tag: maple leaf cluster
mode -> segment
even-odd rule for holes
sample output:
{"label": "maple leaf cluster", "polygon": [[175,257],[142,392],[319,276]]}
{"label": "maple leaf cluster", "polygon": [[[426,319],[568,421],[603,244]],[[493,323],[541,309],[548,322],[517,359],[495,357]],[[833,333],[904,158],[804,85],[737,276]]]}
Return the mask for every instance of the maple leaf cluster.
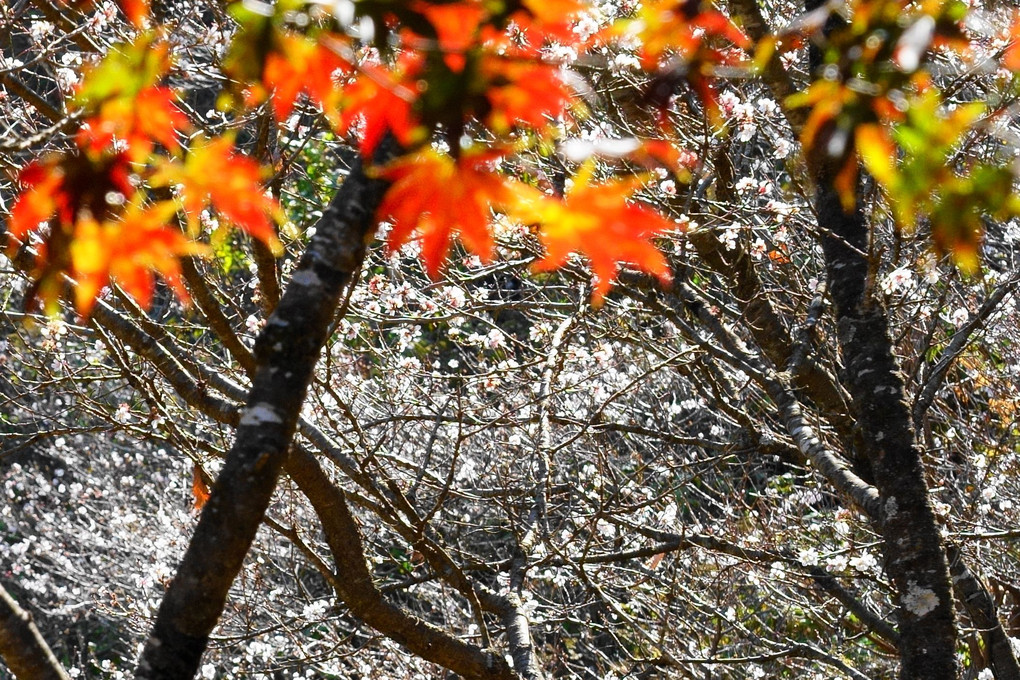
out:
{"label": "maple leaf cluster", "polygon": [[586,255],[598,280],[593,293],[597,302],[605,295],[621,261],[658,275],[664,284],[669,282],[669,268],[663,255],[648,240],[673,228],[673,223],[649,207],[629,201],[641,187],[641,179],[595,183],[590,181],[590,171],[578,175],[562,201],[524,183],[492,172],[490,162],[501,154],[492,150],[475,153],[463,153],[456,159],[430,150],[389,164],[379,175],[394,182],[377,213],[392,220],[389,248],[398,249],[416,230],[422,240],[422,255],[427,271],[435,277],[448,254],[454,234],[458,234],[466,247],[485,261],[491,258],[494,243],[489,224],[494,210],[522,223],[537,225],[539,238],[547,252],[534,266],[535,271],[546,271],[562,266],[574,252]]}
{"label": "maple leaf cluster", "polygon": [[[574,19],[586,8],[579,0],[492,2],[363,2],[345,19],[330,15],[321,4],[283,0],[271,6],[236,3],[229,8],[239,27],[221,66],[234,82],[220,104],[227,109],[269,105],[278,121],[287,119],[301,96],[318,108],[338,135],[360,134],[360,150],[368,158],[384,135],[393,134],[408,155],[377,173],[394,183],[377,216],[395,221],[389,246],[396,249],[415,234],[422,239],[425,270],[437,275],[456,237],[485,260],[493,254],[492,218],[496,211],[532,227],[548,253],[537,268],[564,263],[572,251],[587,256],[598,279],[596,295],[602,297],[621,262],[628,262],[666,279],[668,268],[649,240],[674,226],[651,208],[630,202],[640,181],[576,182],[575,196],[557,197],[501,174],[493,161],[506,154],[523,134],[545,141],[578,103],[562,65],[543,49],[555,41],[583,50],[573,31]],[[118,47],[87,73],[73,100],[85,116],[71,150],[33,162],[21,174],[22,193],[11,214],[11,249],[23,246],[36,235],[35,299],[51,309],[66,289],[65,277],[75,282],[76,309],[87,315],[103,287],[114,280],[144,305],[151,297],[157,273],[186,301],[177,258],[204,254],[209,249],[198,242],[198,215],[206,208],[279,251],[274,224],[281,210],[261,189],[265,171],[236,151],[230,138],[198,137],[164,81],[172,65],[169,42],[146,28],[148,5],[142,0],[124,0],[118,5],[140,31],[133,43]],[[485,149],[460,148],[468,130],[485,130],[498,141]],[[373,35],[355,35],[367,25]],[[437,142],[451,151],[436,151]],[[369,47],[384,53],[380,60]]]}
{"label": "maple leaf cluster", "polygon": [[750,40],[728,17],[709,3],[696,0],[681,2],[674,0],[652,0],[643,3],[634,19],[621,22],[616,28],[616,33],[624,37],[635,37],[640,45],[638,55],[644,68],[658,76],[649,89],[655,94],[653,101],[663,110],[667,108],[678,76],[685,81],[698,93],[705,105],[709,118],[716,127],[721,127],[723,123],[713,76],[718,67],[735,67],[746,65],[746,52],[751,46]]}
{"label": "maple leaf cluster", "polygon": [[[544,46],[559,41],[583,52],[587,47],[573,31],[574,21],[587,7],[577,0],[492,3],[470,0],[453,2],[359,3],[345,25],[349,30],[371,24],[375,48],[394,57],[384,61],[361,53],[350,34],[331,30],[336,20],[297,0],[285,0],[269,15],[238,6],[235,13],[243,34],[262,36],[261,53],[252,53],[250,41],[238,40],[226,58],[225,68],[244,88],[239,98],[249,106],[269,99],[278,118],[287,115],[302,92],[319,107],[338,135],[360,131],[359,149],[367,160],[383,136],[391,133],[408,154],[377,173],[394,184],[379,208],[378,219],[393,221],[388,247],[395,249],[417,234],[426,271],[436,277],[456,238],[485,261],[492,255],[493,241],[490,225],[495,212],[533,228],[547,255],[535,267],[566,263],[571,252],[586,255],[598,279],[596,299],[604,295],[620,263],[629,263],[667,280],[668,266],[651,241],[676,226],[649,207],[631,202],[642,182],[630,180],[593,183],[588,175],[575,183],[577,197],[556,197],[499,173],[494,162],[528,138],[544,143],[556,136],[556,125],[569,120],[580,101],[569,86],[565,66],[549,56]],[[674,25],[687,26],[672,42],[661,36],[654,46],[660,56],[670,49],[689,62],[721,57],[710,41],[744,38],[723,15],[708,7],[676,14]],[[632,158],[676,169],[677,151],[656,139],[636,146]],[[321,20],[311,29],[292,25],[294,13],[306,10]],[[468,131],[493,139],[481,149],[462,142]],[[708,69],[692,71],[692,79],[708,86]],[[302,74],[303,87],[295,87],[295,74]]]}
{"label": "maple leaf cluster", "polygon": [[[358,3],[347,27],[370,25],[376,47],[396,57],[386,62],[365,56],[348,32],[332,30],[336,17],[322,17],[322,9],[299,0],[285,0],[276,4],[271,15],[237,3],[231,11],[241,27],[223,66],[239,85],[239,99],[248,107],[269,99],[279,120],[287,117],[302,92],[317,105],[339,134],[347,134],[357,124],[363,125],[361,148],[366,158],[387,131],[407,147],[426,142],[431,132],[441,127],[452,136],[474,121],[501,135],[522,127],[543,128],[566,112],[573,100],[560,64],[544,55],[541,48],[552,39],[575,43],[570,19],[585,9],[580,1],[494,3],[466,0],[458,2]],[[322,20],[310,28],[292,26],[293,16],[318,16]],[[395,33],[398,45],[395,49],[385,37]]]}
{"label": "maple leaf cluster", "polygon": [[[1012,192],[1013,170],[978,160],[962,171],[953,168],[952,156],[985,117],[994,118],[1007,112],[990,110],[986,102],[948,105],[925,62],[937,50],[965,61],[971,57],[964,26],[968,6],[959,0],[928,0],[919,4],[904,0],[859,0],[850,6],[850,21],[843,21],[820,42],[825,77],[815,80],[808,89],[789,98],[787,106],[808,108],[808,116],[800,136],[806,155],[815,168],[834,175],[834,183],[846,211],[856,206],[859,168],[864,165],[884,191],[897,226],[912,232],[923,218],[930,224],[936,254],[949,254],[961,269],[972,274],[978,270],[983,215],[1003,220],[1020,215],[1020,199]],[[1016,40],[1020,19],[1011,30],[1014,40],[1001,56],[1003,68],[1018,70]],[[812,21],[801,21],[802,28],[823,24],[832,10],[823,6]]]}
{"label": "maple leaf cluster", "polygon": [[[209,142],[198,141],[185,151],[180,140],[191,131],[191,124],[176,103],[177,93],[160,83],[170,66],[169,45],[151,33],[142,33],[134,43],[115,51],[87,73],[73,100],[85,117],[68,151],[51,154],[27,164],[18,177],[22,191],[10,214],[8,253],[34,245],[34,284],[28,293],[28,305],[42,304],[51,313],[68,286],[73,283],[75,307],[86,316],[103,288],[114,280],[144,307],[149,305],[158,273],[185,302],[189,298],[180,277],[179,257],[206,255],[208,248],[194,239],[197,215],[208,205],[232,224],[280,250],[271,218],[280,211],[261,189],[262,172],[256,163],[236,153],[228,137]],[[192,228],[187,234],[178,219],[182,213]],[[180,201],[169,197],[169,188],[179,188]]]}
{"label": "maple leaf cluster", "polygon": [[[721,72],[752,74],[778,50],[790,50],[815,41],[827,71],[784,105],[809,109],[800,137],[809,165],[832,169],[846,208],[853,207],[859,166],[863,163],[892,197],[898,222],[908,229],[921,214],[932,217],[936,248],[953,253],[965,268],[975,267],[980,221],[939,219],[957,208],[972,216],[990,204],[1001,216],[1020,212],[1015,200],[993,200],[1009,177],[982,166],[967,175],[929,172],[930,164],[944,161],[974,123],[980,106],[944,116],[923,65],[932,49],[963,50],[964,5],[958,0],[857,0],[840,28],[821,33],[832,9],[827,5],[756,45],[710,0],[647,0],[636,12],[583,41],[574,31],[576,19],[589,9],[581,0],[370,0],[332,5],[304,0],[280,0],[272,4],[234,2],[229,10],[238,27],[220,67],[231,81],[219,105],[236,113],[265,104],[282,123],[304,96],[340,136],[354,137],[366,160],[387,134],[396,139],[407,155],[373,172],[393,183],[376,217],[393,222],[389,248],[420,237],[425,270],[437,276],[456,239],[484,260],[493,254],[492,218],[498,213],[531,229],[545,251],[535,269],[562,266],[574,253],[586,257],[597,279],[595,298],[603,297],[622,262],[668,280],[669,267],[653,241],[675,224],[635,197],[643,188],[642,166],[665,169],[682,182],[690,176],[670,138],[668,109],[682,83],[699,95],[706,117],[720,135],[726,132],[714,85]],[[275,225],[281,210],[262,188],[267,172],[235,149],[231,138],[197,136],[165,81],[172,65],[168,40],[152,29],[146,0],[122,0],[117,4],[138,30],[134,42],[118,47],[87,73],[73,100],[85,119],[69,151],[40,158],[22,170],[22,192],[10,215],[11,249],[37,240],[33,299],[52,307],[65,290],[65,276],[77,282],[76,307],[86,315],[103,287],[114,279],[143,304],[149,299],[158,273],[186,300],[177,258],[202,254],[197,215],[208,209],[280,252]],[[647,102],[659,107],[662,139],[629,140],[615,167],[626,174],[596,182],[592,164],[583,165],[564,196],[500,173],[499,160],[527,148],[547,154],[584,109],[566,68],[548,47],[559,43],[578,53],[614,41],[632,45],[649,78]],[[1002,57],[1005,67],[1020,65],[1014,45]],[[80,7],[89,0],[63,0]]]}

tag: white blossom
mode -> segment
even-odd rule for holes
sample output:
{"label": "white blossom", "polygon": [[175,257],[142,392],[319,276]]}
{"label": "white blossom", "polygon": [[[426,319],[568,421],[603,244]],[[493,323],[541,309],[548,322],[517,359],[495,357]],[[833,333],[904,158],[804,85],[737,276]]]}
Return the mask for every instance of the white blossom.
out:
{"label": "white blossom", "polygon": [[902,606],[917,617],[922,617],[934,610],[939,606],[939,599],[935,593],[931,590],[918,585],[914,582],[910,582],[908,590],[902,597]]}

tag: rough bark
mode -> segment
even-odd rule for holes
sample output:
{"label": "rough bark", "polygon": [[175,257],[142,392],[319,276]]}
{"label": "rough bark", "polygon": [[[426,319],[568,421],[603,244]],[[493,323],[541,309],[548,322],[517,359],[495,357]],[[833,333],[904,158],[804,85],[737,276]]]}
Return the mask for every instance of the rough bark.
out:
{"label": "rough bark", "polygon": [[367,177],[360,165],[353,170],[321,218],[315,234],[278,305],[255,344],[256,369],[245,409],[240,419],[235,440],[184,557],[160,607],[154,628],[142,652],[136,677],[151,680],[190,679],[196,673],[209,636],[223,610],[229,590],[254,539],[287,456],[304,397],[342,290],[363,261],[366,238],[374,226],[374,212],[385,190],[385,182]]}
{"label": "rough bark", "polygon": [[68,680],[68,676],[55,657],[32,620],[31,615],[22,609],[2,586],[0,586],[0,654],[10,671],[20,680]]}
{"label": "rough bark", "polygon": [[[834,304],[838,337],[844,370],[841,381],[850,393],[853,411],[858,418],[861,436],[856,443],[870,468],[869,472],[882,504],[877,526],[882,536],[886,571],[894,584],[898,607],[900,641],[901,679],[954,680],[960,673],[955,651],[957,635],[947,560],[927,494],[920,451],[914,437],[913,418],[889,335],[887,312],[869,289],[868,226],[860,203],[845,212],[834,184],[841,159],[826,158],[824,153],[813,153],[806,159],[816,185],[815,205],[823,242],[830,295]],[[756,39],[768,31],[754,0],[731,0],[730,7]],[[790,92],[790,79],[782,70],[766,69],[762,75],[777,97]],[[795,132],[803,128],[803,112],[784,110]],[[806,9],[810,11],[823,7],[819,0],[807,0]],[[812,47],[812,69],[820,65],[820,53]],[[832,30],[839,18],[831,15],[825,31]]]}
{"label": "rough bark", "polygon": [[984,584],[967,567],[958,548],[952,545],[947,547],[953,580],[957,595],[974,627],[980,632],[985,651],[996,680],[1020,680],[1020,667],[1011,642],[998,617],[995,602]]}
{"label": "rough bark", "polygon": [[863,436],[863,445],[882,504],[882,515],[879,520],[886,571],[895,585],[899,608],[901,677],[905,679],[956,679],[959,669],[956,657],[956,627],[947,562],[933,511],[929,504],[920,451],[915,443],[911,410],[905,396],[903,382],[889,336],[886,310],[868,289],[867,226],[860,208],[844,213],[830,173],[824,169],[819,173],[816,206],[821,224],[827,235],[823,241],[829,284],[837,316],[837,330],[844,366],[844,380],[851,394]]}

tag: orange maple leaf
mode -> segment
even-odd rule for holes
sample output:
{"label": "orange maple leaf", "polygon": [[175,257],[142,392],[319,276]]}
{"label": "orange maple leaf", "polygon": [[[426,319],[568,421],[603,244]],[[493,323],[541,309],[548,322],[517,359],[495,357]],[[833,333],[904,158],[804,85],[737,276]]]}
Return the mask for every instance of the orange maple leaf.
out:
{"label": "orange maple leaf", "polygon": [[639,54],[645,68],[652,69],[664,54],[673,53],[683,61],[690,62],[730,63],[732,59],[725,53],[710,46],[713,40],[722,39],[742,48],[750,47],[750,40],[731,20],[715,8],[706,0],[649,0],[642,5],[636,20],[622,21],[614,30],[625,35],[636,33],[642,42]]}
{"label": "orange maple leaf", "polygon": [[1002,57],[1002,64],[1004,68],[1014,71],[1020,71],[1020,13],[1017,13],[1009,30],[1009,36],[1010,40]]}
{"label": "orange maple leaf", "polygon": [[[8,229],[8,253],[27,242],[29,233],[33,233],[42,241],[35,246],[35,262],[32,274],[34,281],[26,295],[26,306],[33,309],[40,301],[50,313],[57,311],[59,297],[65,286],[63,276],[71,271],[70,246],[73,240],[77,221],[84,218],[105,219],[120,212],[120,203],[137,193],[130,176],[130,165],[125,154],[106,154],[96,158],[81,154],[53,154],[26,165],[19,177],[22,191],[12,208]],[[44,223],[48,223],[48,229],[43,229]]]}
{"label": "orange maple leaf", "polygon": [[657,276],[666,285],[671,279],[669,267],[664,256],[649,240],[653,237],[675,229],[676,225],[649,207],[629,200],[642,186],[642,178],[636,177],[597,184],[589,183],[594,164],[586,164],[575,178],[574,183],[562,202],[546,200],[518,210],[517,217],[539,224],[539,238],[546,250],[546,255],[532,266],[537,271],[548,271],[562,266],[573,253],[584,254],[598,280],[592,297],[597,304],[607,293],[621,263],[627,263]]}
{"label": "orange maple leaf", "polygon": [[120,220],[99,222],[88,215],[83,215],[76,223],[70,248],[71,262],[71,276],[76,280],[75,301],[77,311],[85,317],[89,314],[101,289],[112,280],[118,284],[144,308],[148,308],[151,302],[154,286],[154,274],[158,273],[170,286],[182,301],[190,299],[180,277],[179,257],[206,254],[207,247],[190,239],[178,229],[169,225],[177,209],[175,204],[168,201],[145,207],[130,205]]}
{"label": "orange maple leaf", "polygon": [[498,174],[492,166],[492,161],[503,154],[498,151],[464,153],[456,159],[432,150],[426,150],[400,159],[382,169],[378,175],[393,182],[377,212],[378,218],[391,220],[394,224],[389,236],[389,250],[397,250],[417,229],[422,241],[422,259],[430,276],[436,277],[449,251],[454,235],[458,235],[468,249],[486,261],[492,256],[493,238],[489,227],[492,211],[510,209],[523,202],[535,203],[541,196],[540,192],[524,184]]}
{"label": "orange maple leaf", "polygon": [[[529,14],[532,22],[526,22],[553,29],[571,29],[572,19],[583,12],[586,8],[586,4],[576,0],[521,0],[520,4],[524,6],[524,13]],[[521,22],[521,16],[515,15],[515,21]]]}
{"label": "orange maple leaf", "polygon": [[87,120],[85,125],[80,129],[76,139],[78,145],[93,153],[99,153],[112,147],[116,139],[124,141],[132,161],[142,161],[151,153],[154,140],[171,151],[180,148],[176,133],[189,131],[190,121],[176,104],[176,95],[171,89],[163,87],[147,87],[132,97],[121,96],[111,99],[102,104],[97,115]]}
{"label": "orange maple leaf", "polygon": [[[29,307],[41,301],[49,311],[56,312],[58,299],[65,289],[65,274],[76,282],[74,293],[76,309],[85,317],[89,314],[101,289],[113,279],[146,308],[151,301],[155,274],[160,274],[184,301],[188,295],[180,281],[179,256],[203,254],[208,248],[192,241],[175,226],[171,226],[178,206],[169,201],[146,207],[130,178],[130,164],[127,154],[104,155],[94,158],[84,154],[56,155],[28,164],[21,175],[22,192],[12,209],[9,226],[10,248],[25,242],[29,233],[37,232],[44,241],[37,246],[33,277],[35,281],[28,292]],[[40,231],[40,224],[50,222],[49,231]]]}
{"label": "orange maple leaf", "polygon": [[364,123],[362,138],[359,147],[364,157],[369,156],[388,131],[392,132],[401,144],[408,147],[424,138],[425,133],[412,109],[419,95],[417,76],[421,69],[421,56],[405,52],[406,56],[398,65],[396,71],[372,65],[361,65],[359,75],[354,81],[343,88],[340,100],[340,115],[334,118],[334,127],[338,134],[345,135],[360,118]]}
{"label": "orange maple leaf", "polygon": [[339,89],[334,77],[336,73],[345,74],[351,70],[351,66],[334,52],[323,45],[298,35],[281,33],[278,37],[278,50],[271,52],[266,58],[262,76],[263,85],[273,94],[272,103],[277,120],[284,120],[288,117],[299,94],[305,90],[311,99],[325,110],[333,109],[339,96]]}
{"label": "orange maple leaf", "polygon": [[278,240],[272,217],[280,217],[280,208],[274,199],[266,195],[262,182],[264,176],[263,169],[253,159],[235,153],[232,139],[222,137],[212,139],[198,138],[188,152],[183,163],[168,163],[155,173],[151,181],[155,185],[182,185],[181,196],[192,232],[197,231],[197,218],[203,208],[209,205],[235,226],[265,243],[278,254],[282,251],[282,245]]}
{"label": "orange maple leaf", "polygon": [[202,509],[208,501],[211,495],[209,488],[204,479],[203,473],[198,464],[195,464],[193,470],[192,490],[193,504],[193,509],[197,511]]}

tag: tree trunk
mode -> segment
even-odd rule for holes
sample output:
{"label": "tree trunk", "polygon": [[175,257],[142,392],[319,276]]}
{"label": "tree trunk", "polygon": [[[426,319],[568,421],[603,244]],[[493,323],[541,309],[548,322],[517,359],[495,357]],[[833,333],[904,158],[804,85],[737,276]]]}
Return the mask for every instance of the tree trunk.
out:
{"label": "tree trunk", "polygon": [[[340,294],[362,264],[366,238],[375,226],[374,213],[387,187],[384,181],[368,178],[360,164],[354,167],[320,220],[316,232],[277,307],[256,342],[254,379],[235,439],[183,559],[158,611],[155,626],[142,652],[136,677],[148,680],[190,679],[195,676],[210,633],[221,615],[230,588],[256,535],[285,461],[308,386],[335,313]],[[393,143],[384,142],[379,155],[392,154]]]}
{"label": "tree trunk", "polygon": [[852,397],[863,436],[862,446],[882,503],[878,526],[882,536],[886,571],[893,582],[897,598],[900,639],[901,678],[905,680],[956,680],[959,670],[956,655],[957,632],[946,555],[929,501],[920,452],[915,442],[911,413],[888,331],[887,311],[868,289],[868,229],[860,207],[845,213],[833,183],[834,173],[828,167],[817,174],[816,210],[825,236],[823,243],[830,290],[835,305],[838,337],[844,365],[844,380]]}
{"label": "tree trunk", "polygon": [[0,655],[16,678],[20,680],[70,680],[55,657],[32,620],[31,615],[23,610],[2,586],[0,586]]}

